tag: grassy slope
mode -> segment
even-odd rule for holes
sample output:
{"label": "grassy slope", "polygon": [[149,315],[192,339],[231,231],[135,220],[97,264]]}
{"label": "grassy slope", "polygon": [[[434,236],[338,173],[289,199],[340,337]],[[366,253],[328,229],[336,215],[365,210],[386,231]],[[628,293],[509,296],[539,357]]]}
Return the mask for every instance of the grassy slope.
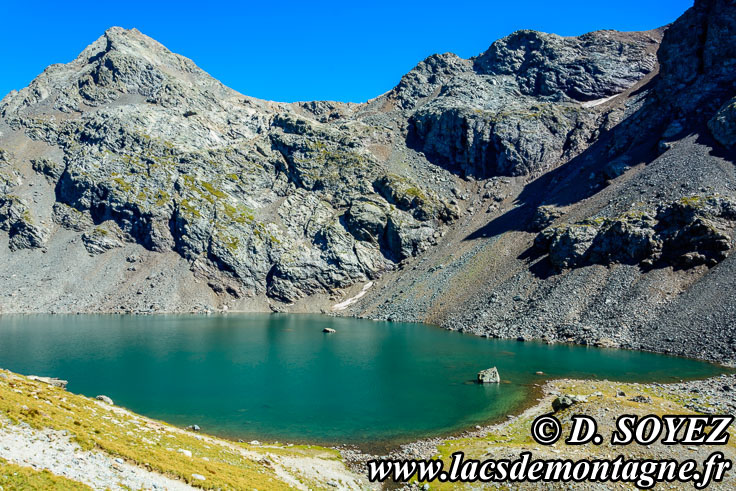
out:
{"label": "grassy slope", "polygon": [[[327,479],[313,473],[314,466],[333,469],[338,473],[337,483],[342,476],[348,481],[354,477],[344,467],[337,451],[315,446],[256,446],[231,442],[185,431],[67,391],[5,371],[6,379],[0,378],[0,413],[6,417],[0,419],[0,424],[8,420],[14,423],[25,422],[35,428],[49,428],[67,431],[83,449],[97,449],[170,477],[180,479],[194,486],[227,489],[286,489],[297,483],[313,489],[328,488]],[[207,477],[204,482],[191,478],[194,473]],[[177,450],[183,448],[192,452],[191,458]],[[33,479],[48,478],[37,472]]]}

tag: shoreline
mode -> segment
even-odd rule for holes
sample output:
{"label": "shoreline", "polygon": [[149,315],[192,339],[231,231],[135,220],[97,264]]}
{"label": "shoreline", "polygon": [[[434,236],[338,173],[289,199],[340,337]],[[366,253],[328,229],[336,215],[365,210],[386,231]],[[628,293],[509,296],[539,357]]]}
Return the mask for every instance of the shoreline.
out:
{"label": "shoreline", "polygon": [[[485,428],[499,425],[514,415],[521,413],[534,406],[544,394],[544,388],[550,383],[562,378],[550,376],[545,373],[533,381],[517,385],[524,387],[524,397],[510,409],[508,413],[489,418],[467,426],[460,426],[428,436],[399,437],[372,441],[354,442],[308,439],[287,439],[263,437],[258,435],[236,435],[224,433],[213,433],[212,436],[236,443],[251,440],[265,441],[277,444],[312,445],[355,452],[362,454],[385,454],[390,455],[400,451],[403,447],[427,441],[461,438],[474,433],[480,427]],[[121,317],[129,315],[190,316],[222,317],[255,315],[259,316],[288,315],[331,317],[365,320],[383,323],[404,321],[387,321],[364,318],[351,315],[332,315],[321,313],[311,313],[249,312],[229,311],[210,314],[177,312],[166,312],[123,314],[110,312],[104,313],[1,313],[0,319],[6,316],[24,317],[29,316],[116,316]],[[664,356],[693,360],[715,366],[720,372],[717,376],[736,373],[734,367],[724,363],[705,359],[626,348],[600,347],[570,342],[552,342],[536,339],[526,339],[518,342],[535,343],[546,345],[558,344],[605,350],[619,350],[648,352]],[[671,384],[685,383],[707,379],[696,377],[676,377],[677,380],[659,382],[655,380],[631,379],[614,383]],[[489,338],[470,332],[462,332],[461,334],[484,338],[491,340],[504,340],[504,338]],[[416,322],[411,324],[421,324],[427,327],[453,331],[438,325]],[[610,380],[590,378],[581,380],[592,382]],[[51,377],[55,374],[44,374]],[[515,341],[510,338],[505,341]]]}
{"label": "shoreline", "polygon": [[[185,456],[197,451],[195,445],[219,445],[250,456],[258,452],[267,452],[270,459],[285,452],[299,452],[314,453],[335,452],[344,464],[352,479],[365,478],[365,463],[372,458],[411,459],[446,457],[443,448],[457,446],[471,450],[489,445],[503,445],[504,452],[509,450],[509,445],[519,439],[519,443],[545,453],[533,442],[525,428],[533,416],[550,412],[552,398],[564,394],[583,394],[587,399],[574,406],[574,412],[587,410],[605,399],[605,411],[629,410],[632,406],[651,413],[651,404],[663,406],[662,401],[675,401],[680,412],[695,412],[736,414],[736,400],[732,395],[736,387],[736,374],[723,374],[709,378],[670,383],[644,383],[589,379],[550,378],[532,386],[530,395],[523,404],[509,413],[503,421],[490,422],[449,435],[417,439],[377,454],[349,445],[321,446],[317,444],[261,442],[241,443],[204,433],[194,432],[134,413],[122,407],[109,405],[5,370],[0,370],[0,391],[8,383],[16,394],[28,392],[28,396],[45,403],[51,399],[46,392],[50,392],[66,405],[70,400],[81,401],[94,408],[93,413],[109,411],[114,421],[128,417],[140,425],[134,437],[146,441],[152,429],[187,439],[189,451],[184,451]],[[17,421],[8,409],[0,427],[5,436],[32,431],[52,431],[51,442],[67,436],[67,430],[61,431],[57,424],[49,426],[32,424],[27,428],[22,421],[33,420],[33,410],[24,405],[16,410],[22,419]],[[108,460],[113,469],[125,468],[127,472],[156,472],[149,464],[124,456],[121,462]],[[577,452],[573,447],[562,447],[551,452],[564,455]],[[278,465],[297,465],[292,457],[283,457]],[[634,403],[631,395],[645,394],[647,400]],[[110,451],[107,443],[98,443],[92,449]],[[177,480],[183,479],[190,484],[199,485],[196,481],[189,480],[180,473]],[[8,457],[7,450],[0,456],[14,464],[20,463]],[[134,452],[136,444],[123,448],[122,452]],[[162,478],[172,477],[170,472],[159,472]],[[622,388],[626,391],[625,399],[618,399]],[[19,438],[17,434],[8,441],[18,443]],[[364,482],[357,487],[364,490],[369,483]],[[94,416],[91,424],[97,426],[98,417]],[[671,452],[671,447],[665,447],[663,452]],[[177,444],[166,450],[173,451]],[[514,437],[508,441],[509,433]],[[70,476],[56,472],[63,477]]]}
{"label": "shoreline", "polygon": [[[551,405],[553,398],[566,393],[558,390],[562,386],[568,385],[598,388],[604,386],[634,387],[644,394],[654,393],[679,399],[683,392],[697,395],[704,394],[709,402],[706,406],[695,407],[686,402],[683,406],[687,412],[710,414],[730,414],[736,417],[736,398],[730,396],[732,390],[736,390],[736,374],[723,374],[718,376],[671,383],[631,383],[606,380],[558,378],[547,380],[538,387],[540,397],[520,410],[508,415],[504,422],[492,423],[448,437],[425,438],[404,445],[385,455],[375,455],[353,450],[341,452],[347,463],[355,472],[365,472],[367,461],[373,459],[416,460],[448,457],[440,453],[440,447],[452,446],[474,440],[483,441],[496,435],[503,435],[517,423],[530,423],[533,418],[542,414],[553,412]],[[712,399],[714,392],[721,385],[735,387],[728,390],[716,402]],[[541,450],[538,444],[532,440],[528,431],[526,441],[527,447],[521,450],[529,450],[531,446],[536,452]],[[416,489],[412,484],[395,484],[395,488]],[[564,451],[552,450],[556,458],[568,457]],[[589,401],[584,401],[583,404],[575,403],[573,409],[581,410]],[[617,447],[621,453],[625,453],[626,447]],[[665,451],[673,448],[673,446],[662,446]],[[562,446],[571,451],[574,447]],[[561,412],[566,413],[573,410],[568,409]],[[595,396],[601,392],[595,392],[591,395]],[[591,397],[589,392],[585,397]],[[463,450],[462,445],[457,450]],[[624,399],[628,402],[633,399]],[[445,464],[449,466],[446,459]]]}
{"label": "shoreline", "polygon": [[[541,375],[538,381],[528,384],[519,384],[529,390],[524,398],[505,414],[482,421],[475,424],[441,432],[435,435],[372,441],[363,443],[310,439],[273,439],[256,435],[233,435],[213,433],[201,433],[209,436],[236,444],[257,441],[262,445],[310,446],[329,448],[340,451],[347,451],[374,456],[381,455],[385,456],[399,454],[403,448],[431,442],[460,439],[473,436],[499,426],[520,416],[536,406],[545,398],[547,389],[557,382],[571,380],[587,383],[638,384],[644,386],[688,386],[727,376],[736,377],[736,371],[728,370],[716,375],[703,378],[697,377],[688,378],[684,377],[672,382],[643,381],[631,380],[625,381],[608,379],[586,378],[582,379]],[[39,379],[46,378],[56,380],[53,375],[45,376],[17,374],[42,383],[49,383]],[[142,413],[138,413],[126,407],[115,404],[116,408],[154,420],[160,421]],[[168,421],[160,420],[166,424],[183,431],[190,431],[184,427]],[[92,399],[93,397],[81,393],[69,392],[71,394]],[[4,370],[0,366],[0,373]]]}
{"label": "shoreline", "polygon": [[575,340],[561,340],[536,337],[532,335],[521,340],[517,337],[509,336],[492,337],[485,334],[472,331],[460,331],[451,327],[429,322],[409,320],[385,320],[361,316],[354,314],[322,311],[318,312],[284,312],[268,310],[254,311],[220,310],[214,312],[192,311],[159,311],[151,312],[141,311],[119,312],[110,311],[102,312],[83,311],[67,312],[0,312],[0,319],[4,316],[94,316],[124,316],[128,315],[137,316],[197,316],[210,317],[240,315],[263,315],[322,316],[385,323],[395,323],[418,324],[461,334],[479,337],[484,339],[536,343],[547,345],[558,345],[607,350],[616,350],[651,353],[663,356],[692,360],[718,366],[730,370],[736,371],[736,359],[728,360],[700,357],[654,350],[645,347],[617,346],[606,346],[579,342]]}

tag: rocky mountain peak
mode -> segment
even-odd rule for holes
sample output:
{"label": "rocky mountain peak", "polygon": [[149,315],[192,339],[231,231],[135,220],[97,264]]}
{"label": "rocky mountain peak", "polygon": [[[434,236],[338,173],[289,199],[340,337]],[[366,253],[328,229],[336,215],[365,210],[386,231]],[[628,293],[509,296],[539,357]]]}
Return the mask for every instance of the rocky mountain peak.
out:
{"label": "rocky mountain peak", "polygon": [[553,99],[565,97],[580,101],[589,101],[614,95],[631,86],[652,71],[656,64],[656,54],[660,36],[657,31],[642,33],[634,32],[596,31],[577,37],[566,37],[529,30],[519,30],[493,43],[488,50],[474,59],[474,68],[482,74],[513,76],[523,94]]}
{"label": "rocky mountain peak", "polygon": [[71,63],[51,65],[26,88],[3,99],[0,111],[7,115],[15,113],[19,116],[29,112],[40,112],[59,111],[63,113],[81,113],[87,108],[101,107],[107,104],[146,102],[165,106],[182,106],[191,101],[201,101],[205,98],[209,104],[198,104],[200,109],[217,107],[217,101],[239,95],[197,67],[191,60],[173,53],[156,41],[135,29],[126,30],[120,27],[112,27],[90,45]]}
{"label": "rocky mountain peak", "polygon": [[463,59],[453,53],[431,55],[418,64],[412,70],[402,77],[398,85],[388,94],[389,99],[397,100],[400,108],[410,110],[416,107],[421,100],[431,96],[454,78],[461,74],[472,70],[472,63],[468,60]]}
{"label": "rocky mountain peak", "polygon": [[82,52],[75,61],[81,64],[91,65],[100,64],[122,72],[131,67],[125,65],[115,66],[115,60],[127,60],[128,64],[132,64],[132,60],[139,60],[150,69],[156,69],[164,71],[173,76],[183,76],[194,73],[200,76],[207,75],[190,60],[180,55],[173,53],[157,41],[145,35],[135,28],[127,29],[115,26],[106,30],[104,34]]}

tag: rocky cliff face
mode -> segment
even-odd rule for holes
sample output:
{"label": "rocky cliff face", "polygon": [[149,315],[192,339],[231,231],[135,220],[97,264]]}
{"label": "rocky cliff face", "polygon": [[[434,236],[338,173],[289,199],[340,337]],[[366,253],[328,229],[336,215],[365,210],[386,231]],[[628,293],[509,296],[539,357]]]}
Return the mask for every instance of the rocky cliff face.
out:
{"label": "rocky cliff face", "polygon": [[[226,87],[182,57],[135,30],[112,28],[68,64],[50,66],[26,88],[8,95],[0,102],[0,266],[2,311],[127,311],[224,309],[317,311],[354,295],[369,281],[376,286],[345,312],[370,317],[428,321],[492,336],[526,336],[659,349],[708,357],[678,342],[681,326],[667,334],[647,332],[647,326],[663,321],[654,306],[670,305],[686,291],[705,299],[711,276],[731,267],[736,191],[731,152],[736,139],[733,78],[736,7],[726,0],[702,0],[666,29],[632,33],[601,31],[570,38],[530,31],[514,32],[471,60],[444,53],[424,59],[389,92],[362,105],[321,101],[286,104],[251,99]],[[714,357],[733,357],[728,335],[718,338],[723,348]],[[697,321],[709,334],[722,327],[717,319]],[[725,302],[724,319],[735,305]]]}
{"label": "rocky cliff face", "polygon": [[[246,98],[220,84],[187,60],[134,30],[112,28],[68,65],[52,65],[28,87],[3,99],[0,109],[5,126],[4,137],[47,146],[46,150],[24,154],[34,171],[45,176],[55,192],[51,223],[36,227],[25,199],[14,196],[12,175],[6,179],[3,228],[9,231],[11,248],[44,248],[58,226],[79,233],[88,254],[102,254],[133,242],[155,252],[175,251],[215,290],[236,297],[267,296],[284,302],[374,279],[432,246],[459,214],[450,187],[421,179],[437,157],[453,173],[458,166],[478,175],[525,174],[556,163],[564,154],[579,151],[598,123],[599,114],[580,107],[577,100],[610,95],[635,82],[655,66],[649,47],[657,37],[600,32],[576,40],[523,31],[500,41],[474,61],[447,55],[431,57],[406,76],[395,90],[365,106],[330,103],[277,104]],[[397,145],[426,169],[404,170],[406,157],[393,154]],[[582,60],[601,77],[585,76],[578,65]],[[411,151],[412,145],[432,155],[429,162]],[[449,183],[453,174],[440,172]],[[384,106],[373,115],[370,108]]]}
{"label": "rocky cliff face", "polygon": [[485,178],[497,175],[526,175],[548,170],[564,159],[574,156],[587,146],[610,115],[588,110],[596,102],[624,91],[652,72],[656,64],[655,52],[659,38],[658,33],[637,33],[625,34],[608,31],[594,32],[574,39],[530,31],[519,31],[492,44],[488,50],[472,60],[461,60],[451,55],[430,57],[406,76],[391,94],[405,108],[419,108],[409,116],[408,144],[428,154],[431,162],[459,170],[464,175]]}
{"label": "rocky cliff face", "polygon": [[[480,150],[489,139],[478,138],[480,126],[470,117],[454,118],[462,122],[452,125],[450,113],[438,110],[435,118],[422,119],[436,99],[413,114],[414,144],[439,165],[452,165],[471,179],[496,174],[518,176],[507,180],[483,179],[467,208],[486,213],[463,218],[440,248],[430,252],[412,273],[362,307],[364,315],[397,319],[429,319],[448,328],[494,337],[519,337],[654,350],[733,362],[736,358],[736,335],[731,321],[736,313],[734,282],[734,232],[733,205],[736,194],[734,166],[734,59],[736,6],[728,1],[702,0],[666,29],[660,45],[650,51],[645,44],[625,44],[646,34],[630,35],[624,40],[615,33],[594,33],[571,41],[524,32],[514,34],[468,64],[463,72],[508,77],[505,82],[521,95],[574,117],[556,115],[557,125],[541,112],[531,119],[537,127],[519,122],[512,126],[520,137],[510,138],[486,159]],[[510,155],[508,143],[523,156],[521,167],[498,155]],[[441,128],[442,142],[429,147],[423,137]],[[554,129],[563,129],[564,139],[550,137]],[[605,47],[619,43],[614,55]]]}
{"label": "rocky cliff face", "polygon": [[726,258],[732,247],[736,222],[736,202],[717,196],[704,197],[695,195],[683,198],[675,202],[662,204],[653,212],[632,210],[620,216],[590,219],[575,223],[549,227],[543,230],[535,240],[535,245],[549,255],[549,261],[557,268],[579,267],[588,264],[632,263],[647,267],[660,266],[691,267],[703,264],[713,267]]}
{"label": "rocky cliff face", "polygon": [[329,291],[373,278],[431,245],[454,212],[439,199],[435,190],[421,188],[408,177],[391,174],[365,145],[363,136],[373,129],[355,119],[329,124],[297,107],[248,99],[221,85],[194,65],[138,32],[112,28],[70,64],[50,67],[27,88],[4,99],[0,111],[11,135],[19,134],[56,150],[32,160],[32,169],[45,175],[55,190],[53,222],[44,229],[34,227],[23,199],[13,197],[7,189],[3,225],[11,233],[11,247],[43,247],[56,225],[79,232],[90,254],[102,253],[126,242],[136,243],[153,252],[175,251],[218,290],[237,297],[263,294],[288,302],[313,293]]}

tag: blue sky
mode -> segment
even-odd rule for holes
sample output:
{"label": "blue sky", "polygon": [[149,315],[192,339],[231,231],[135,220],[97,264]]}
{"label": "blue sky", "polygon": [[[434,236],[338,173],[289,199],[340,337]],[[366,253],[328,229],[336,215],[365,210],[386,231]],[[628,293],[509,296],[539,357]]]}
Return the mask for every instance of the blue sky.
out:
{"label": "blue sky", "polygon": [[286,101],[325,99],[360,102],[376,96],[392,88],[407,71],[428,55],[439,52],[453,52],[463,57],[473,56],[485,50],[493,41],[518,29],[526,28],[566,35],[576,35],[596,29],[647,30],[672,22],[692,4],[692,0],[539,1],[535,0],[497,1],[380,1],[361,3],[348,1],[258,2],[167,2],[126,0],[119,2],[38,2],[6,0],[0,5],[0,13],[5,20],[0,31],[0,98],[11,90],[24,87],[49,64],[71,61],[110,26],[135,27],[178,53],[193,59],[199,66],[227,85],[247,95],[271,100]]}

